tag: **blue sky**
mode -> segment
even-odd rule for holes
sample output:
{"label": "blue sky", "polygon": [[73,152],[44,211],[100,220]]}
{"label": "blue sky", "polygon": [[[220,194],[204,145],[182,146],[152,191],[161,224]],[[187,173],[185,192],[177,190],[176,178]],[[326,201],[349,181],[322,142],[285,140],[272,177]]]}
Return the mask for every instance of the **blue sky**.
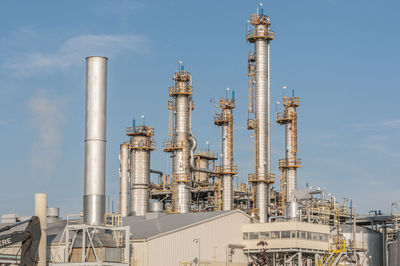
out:
{"label": "blue sky", "polygon": [[[119,144],[127,139],[124,133],[131,120],[145,114],[147,124],[155,127],[157,150],[152,155],[152,168],[170,172],[169,155],[162,152],[161,146],[168,133],[168,87],[179,60],[183,60],[186,69],[192,73],[194,93],[193,131],[201,148],[206,148],[206,140],[210,141],[212,150],[220,150],[220,129],[213,125],[213,106],[209,99],[223,97],[226,86],[236,91],[237,105],[235,112],[235,156],[239,171],[239,182],[246,182],[247,173],[253,172],[251,165],[250,132],[246,129],[247,109],[247,54],[250,46],[245,40],[246,21],[256,9],[258,1],[135,1],[115,0],[83,1],[5,1],[0,2],[0,167],[0,214],[11,213],[31,216],[33,209],[33,193],[47,192],[49,207],[60,207],[62,215],[79,212],[82,207],[83,182],[85,77],[85,56],[100,55],[109,57],[107,149],[107,193],[116,205],[119,191],[118,160]],[[301,99],[299,110],[299,156],[304,164],[299,170],[298,184],[301,189],[307,183],[334,194],[337,199],[351,198],[359,211],[365,213],[372,209],[390,210],[391,202],[399,201],[400,175],[400,139],[399,83],[400,42],[398,13],[400,2],[392,0],[373,1],[369,0],[272,0],[264,3],[265,12],[270,16],[276,35],[271,47],[272,111],[282,96],[282,86],[287,85],[287,95],[292,88]],[[275,122],[272,126],[272,171],[278,173],[277,160],[284,157],[284,129]]]}

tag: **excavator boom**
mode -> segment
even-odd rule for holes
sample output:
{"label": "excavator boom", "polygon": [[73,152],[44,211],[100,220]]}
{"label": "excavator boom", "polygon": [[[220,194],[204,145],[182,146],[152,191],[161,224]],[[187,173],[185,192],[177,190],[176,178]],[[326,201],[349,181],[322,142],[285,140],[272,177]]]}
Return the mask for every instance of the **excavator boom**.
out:
{"label": "excavator boom", "polygon": [[25,230],[23,231],[18,231],[8,234],[0,236],[0,248],[4,248],[18,243],[22,243],[21,251],[21,255],[20,266],[34,266],[37,262],[38,256],[37,252],[41,236],[41,230],[39,218],[37,216],[33,216],[31,219],[8,226],[0,228],[0,232],[7,231],[19,225],[29,222]]}

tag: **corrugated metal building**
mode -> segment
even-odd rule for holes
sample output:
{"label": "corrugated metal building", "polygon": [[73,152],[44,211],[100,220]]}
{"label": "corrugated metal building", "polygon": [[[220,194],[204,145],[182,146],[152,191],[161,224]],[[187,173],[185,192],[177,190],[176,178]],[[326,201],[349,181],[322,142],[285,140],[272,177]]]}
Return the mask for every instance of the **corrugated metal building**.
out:
{"label": "corrugated metal building", "polygon": [[[209,212],[178,214],[149,213],[145,216],[133,216],[123,217],[122,226],[130,225],[131,245],[131,258],[130,265],[141,266],[171,266],[188,265],[238,266],[247,265],[247,258],[241,247],[243,241],[242,236],[242,225],[251,223],[251,217],[239,210],[232,211]],[[64,252],[64,244],[59,245],[64,229],[67,224],[67,220],[61,220],[47,225],[47,261],[59,262]],[[20,249],[20,244],[7,248],[4,254],[14,255],[13,260]],[[24,231],[26,224],[11,229],[9,233],[13,231]],[[0,262],[11,261],[8,257],[0,256]],[[79,219],[69,223],[80,223]]]}
{"label": "corrugated metal building", "polygon": [[251,217],[238,210],[234,211],[194,213],[178,214],[169,215],[153,213],[140,217],[125,217],[123,220],[123,225],[130,225],[132,234],[132,260],[131,265],[149,266],[160,265],[170,266],[185,265],[197,265],[193,263],[200,259],[200,265],[228,265],[232,266],[247,265],[247,258],[242,249],[238,248],[234,249],[227,246],[242,245],[242,225],[251,222]]}

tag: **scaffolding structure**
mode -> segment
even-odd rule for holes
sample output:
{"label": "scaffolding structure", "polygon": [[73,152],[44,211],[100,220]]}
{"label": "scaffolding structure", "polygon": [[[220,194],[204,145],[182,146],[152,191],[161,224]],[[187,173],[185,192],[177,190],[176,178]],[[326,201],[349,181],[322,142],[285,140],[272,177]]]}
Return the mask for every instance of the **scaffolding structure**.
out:
{"label": "scaffolding structure", "polygon": [[130,230],[130,226],[98,226],[83,224],[68,224],[65,228],[58,244],[58,247],[53,256],[51,265],[56,265],[60,266],[67,265],[74,265],[79,266],[90,265],[129,266],[130,250],[130,243],[129,238]]}

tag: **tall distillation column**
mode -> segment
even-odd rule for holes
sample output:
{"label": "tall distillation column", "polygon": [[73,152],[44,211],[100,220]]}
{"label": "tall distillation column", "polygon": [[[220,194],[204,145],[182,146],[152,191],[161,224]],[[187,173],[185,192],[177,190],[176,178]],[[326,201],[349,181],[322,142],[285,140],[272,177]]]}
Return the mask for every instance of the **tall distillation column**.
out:
{"label": "tall distillation column", "polygon": [[230,98],[226,97],[227,98],[220,98],[219,105],[221,112],[219,113],[215,113],[214,119],[214,123],[219,126],[222,126],[222,163],[221,168],[219,172],[222,178],[222,187],[223,191],[222,196],[222,210],[233,210],[234,206],[233,183],[233,176],[237,173],[236,168],[233,164],[234,160],[233,129],[234,124],[233,115],[233,110],[235,107],[235,101],[234,97]]}
{"label": "tall distillation column", "polygon": [[255,174],[249,174],[249,181],[255,188],[255,206],[261,222],[268,222],[268,206],[270,201],[269,196],[270,184],[274,183],[274,177],[270,172],[271,167],[270,160],[270,102],[270,43],[274,38],[274,33],[270,28],[270,20],[268,16],[264,15],[260,6],[259,13],[251,15],[251,20],[247,32],[247,41],[254,44],[254,54],[249,54],[249,96],[250,100],[249,105],[249,112],[248,129],[254,130],[253,136],[255,156]]}
{"label": "tall distillation column", "polygon": [[293,194],[297,187],[297,170],[300,166],[300,159],[297,158],[297,145],[298,141],[297,130],[297,112],[296,108],[299,107],[299,97],[283,97],[283,104],[285,108],[283,112],[277,113],[277,123],[285,125],[285,134],[286,158],[279,160],[279,169],[281,170],[280,189],[280,205],[284,214],[285,212],[285,206],[287,202],[291,202],[295,199]]}
{"label": "tall distillation column", "polygon": [[84,182],[84,195],[83,199],[84,223],[90,225],[100,225],[104,224],[105,206],[105,189],[106,167],[106,114],[107,92],[107,58],[98,56],[86,57],[86,111],[85,134],[85,159]]}
{"label": "tall distillation column", "polygon": [[172,152],[172,166],[173,188],[172,198],[173,202],[173,212],[182,213],[190,213],[191,195],[189,184],[191,181],[190,154],[190,148],[189,137],[191,133],[191,113],[193,109],[192,94],[192,79],[190,73],[183,70],[183,66],[180,65],[179,70],[174,74],[173,78],[175,85],[169,88],[169,94],[170,98],[168,104],[170,112],[170,124],[169,137],[171,138],[163,143],[163,152]]}
{"label": "tall distillation column", "polygon": [[130,150],[131,194],[131,215],[141,216],[146,214],[149,209],[150,164],[150,151],[155,150],[155,143],[153,139],[154,133],[154,128],[146,126],[136,126],[127,128],[126,135],[131,137],[130,142]]}
{"label": "tall distillation column", "polygon": [[120,213],[122,217],[124,217],[128,216],[130,211],[129,208],[129,178],[130,174],[129,159],[130,158],[129,153],[129,148],[130,144],[128,143],[124,143],[120,145],[120,157],[119,155],[120,163],[120,167],[119,171],[120,175]]}

